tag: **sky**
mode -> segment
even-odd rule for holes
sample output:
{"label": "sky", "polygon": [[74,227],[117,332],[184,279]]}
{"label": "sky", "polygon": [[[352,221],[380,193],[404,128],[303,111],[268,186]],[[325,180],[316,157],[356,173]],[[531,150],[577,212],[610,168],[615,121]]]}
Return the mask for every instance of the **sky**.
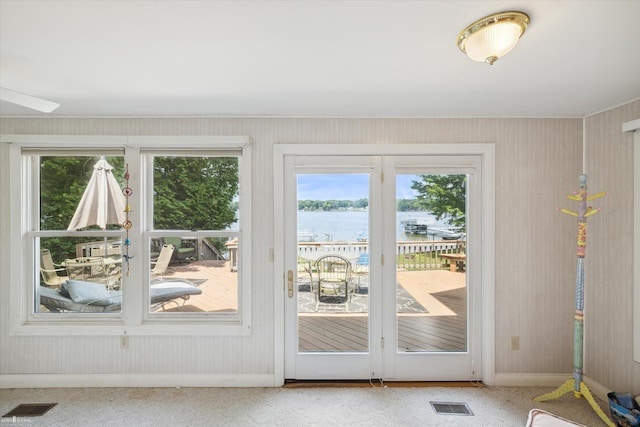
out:
{"label": "sky", "polygon": [[[368,174],[298,174],[298,200],[356,200],[364,198],[368,198]],[[415,198],[416,192],[411,189],[411,182],[420,178],[414,175],[397,175],[398,199],[410,199]]]}

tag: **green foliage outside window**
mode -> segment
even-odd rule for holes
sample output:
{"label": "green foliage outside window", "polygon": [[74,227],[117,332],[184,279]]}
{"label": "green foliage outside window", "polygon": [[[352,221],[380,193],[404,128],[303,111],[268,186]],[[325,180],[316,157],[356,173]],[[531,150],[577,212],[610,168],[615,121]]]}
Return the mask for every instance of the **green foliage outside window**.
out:
{"label": "green foliage outside window", "polygon": [[[236,221],[238,186],[239,182],[238,167],[238,159],[234,157],[214,157],[206,158],[184,157],[156,157],[154,161],[154,228],[170,230],[176,229],[199,230],[205,229],[224,230]],[[86,156],[64,157],[41,157],[40,168],[40,230],[66,230],[92,174],[94,164],[99,160],[100,156]],[[55,261],[75,256],[75,243],[95,241],[95,236],[86,238],[46,238],[46,248],[50,250]],[[124,184],[124,157],[107,157],[107,161],[114,167],[113,173],[122,188]],[[117,225],[108,228],[115,229],[121,228]]]}
{"label": "green foliage outside window", "polygon": [[298,200],[298,210],[303,211],[341,211],[357,209],[358,210],[363,210],[368,208],[368,199],[364,198],[353,201],[349,200]]}
{"label": "green foliage outside window", "polygon": [[154,228],[169,230],[177,229],[198,230],[223,230],[232,224],[237,220],[236,213],[237,204],[232,201],[238,194],[239,175],[238,170],[238,159],[234,157],[205,158],[185,157],[155,157],[154,162]]}
{"label": "green foliage outside window", "polygon": [[[93,167],[100,157],[42,157],[40,171],[40,200],[41,208],[40,217],[41,221],[40,230],[66,230],[88,183],[93,171]],[[123,157],[107,157],[107,162],[114,167],[113,173],[119,183],[123,183]]]}
{"label": "green foliage outside window", "polygon": [[429,212],[433,214],[437,220],[445,219],[453,226],[460,227],[464,231],[466,220],[466,175],[422,175],[420,181],[413,181],[411,188],[415,190],[419,193],[417,198]]}
{"label": "green foliage outside window", "polygon": [[[42,157],[40,163],[40,230],[67,230],[67,229],[93,172],[93,167],[101,156],[81,156],[67,157],[56,156],[52,157]],[[54,261],[76,256],[76,243],[95,241],[96,237],[78,238],[74,239],[51,237],[41,243],[41,247],[50,250]],[[106,159],[110,165],[114,167],[113,174],[120,183],[124,182],[123,157],[107,157]],[[109,228],[118,228],[116,225]]]}
{"label": "green foliage outside window", "polygon": [[414,212],[425,211],[426,209],[423,203],[422,203],[417,199],[398,199],[397,204],[397,211],[402,212]]}

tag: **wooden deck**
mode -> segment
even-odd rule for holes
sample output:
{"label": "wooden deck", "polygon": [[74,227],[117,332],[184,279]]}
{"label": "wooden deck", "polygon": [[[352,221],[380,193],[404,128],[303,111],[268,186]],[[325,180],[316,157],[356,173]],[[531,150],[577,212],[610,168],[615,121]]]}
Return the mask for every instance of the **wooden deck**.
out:
{"label": "wooden deck", "polygon": [[[446,270],[399,271],[396,276],[404,289],[408,292],[426,309],[427,313],[400,313],[397,317],[398,339],[398,350],[403,351],[466,351],[466,274],[461,272],[454,273]],[[322,352],[345,351],[363,352],[368,350],[368,313],[301,313],[298,317],[299,339],[299,350],[303,352]],[[186,264],[171,265],[164,276],[175,278],[195,278],[207,280],[199,286],[204,292],[200,295],[193,296],[181,307],[167,307],[166,311],[197,312],[232,312],[237,310],[237,273],[230,270],[228,261],[198,261]]]}
{"label": "wooden deck", "polygon": [[[448,351],[453,352],[466,350],[466,288],[460,288],[433,294],[435,298],[452,310],[455,314],[433,315],[429,313],[421,314],[397,314],[398,346],[398,351]],[[299,352],[334,352],[338,351],[355,352],[363,352],[368,351],[368,323],[369,317],[365,313],[350,314],[300,315],[298,319],[299,337]]]}
{"label": "wooden deck", "polygon": [[193,296],[179,307],[168,305],[165,311],[196,312],[233,312],[238,310],[237,273],[230,271],[229,261],[220,261],[209,260],[170,265],[165,274],[157,277],[193,279],[207,279],[198,287],[203,290],[202,294]]}

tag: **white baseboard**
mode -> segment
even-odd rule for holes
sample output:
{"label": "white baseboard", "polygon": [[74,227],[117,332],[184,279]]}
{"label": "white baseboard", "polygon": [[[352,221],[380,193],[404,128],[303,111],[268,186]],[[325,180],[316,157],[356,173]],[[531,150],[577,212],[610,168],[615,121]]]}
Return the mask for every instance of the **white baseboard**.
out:
{"label": "white baseboard", "polygon": [[[515,373],[496,373],[495,378],[495,386],[516,386],[520,387],[531,386],[558,387],[568,380],[573,378],[571,374],[537,374]],[[585,376],[582,380],[587,386],[594,396],[606,402],[608,401],[607,394],[610,390],[593,380]]]}
{"label": "white baseboard", "polygon": [[[83,387],[279,387],[281,382],[276,382],[275,377],[269,374],[253,375],[220,375],[182,374],[49,374],[28,374],[0,375],[0,388],[60,388]],[[572,377],[565,374],[514,374],[496,373],[494,386],[515,386],[520,387],[533,386],[556,387],[561,385]],[[608,400],[607,395],[610,391],[605,387],[585,376],[584,382],[594,395],[604,401]]]}
{"label": "white baseboard", "polygon": [[495,386],[514,386],[518,387],[531,386],[546,386],[550,387],[562,385],[567,380],[571,378],[571,375],[563,374],[538,374],[516,373],[495,373]]}
{"label": "white baseboard", "polygon": [[613,390],[610,390],[599,383],[587,377],[583,377],[583,381],[591,391],[593,395],[606,402],[608,402],[607,394]]}
{"label": "white baseboard", "polygon": [[0,375],[0,388],[60,388],[83,387],[272,387],[276,385],[274,375],[227,375],[177,374],[45,374],[29,374],[17,375]]}

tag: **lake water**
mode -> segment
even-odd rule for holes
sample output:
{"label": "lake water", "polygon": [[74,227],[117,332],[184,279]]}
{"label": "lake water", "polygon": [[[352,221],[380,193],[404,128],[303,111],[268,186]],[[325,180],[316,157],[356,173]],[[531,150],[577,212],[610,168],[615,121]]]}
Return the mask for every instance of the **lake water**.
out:
{"label": "lake water", "polygon": [[[312,232],[314,236],[314,241],[337,241],[341,240],[354,241],[362,237],[367,237],[368,233],[368,211],[332,211],[328,212],[308,211],[298,211],[298,231]],[[396,236],[398,240],[425,240],[425,236],[421,235],[405,234],[400,221],[411,218],[426,218],[432,220],[437,227],[447,227],[447,223],[435,221],[434,217],[425,212],[397,212]],[[306,241],[307,239],[300,238],[299,241]]]}

